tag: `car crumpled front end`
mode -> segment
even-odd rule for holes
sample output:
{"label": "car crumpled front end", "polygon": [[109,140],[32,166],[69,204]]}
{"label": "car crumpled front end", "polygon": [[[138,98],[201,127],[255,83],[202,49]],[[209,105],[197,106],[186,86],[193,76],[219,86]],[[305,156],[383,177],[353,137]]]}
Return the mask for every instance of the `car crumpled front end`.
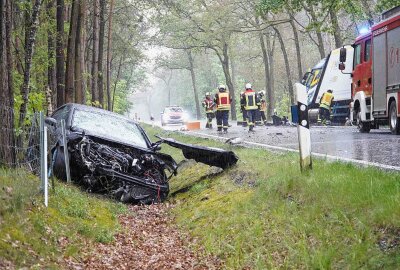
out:
{"label": "car crumpled front end", "polygon": [[176,173],[177,166],[175,161],[168,155],[157,153],[149,149],[145,149],[112,142],[91,136],[71,134],[72,135],[68,143],[71,163],[71,172],[88,191],[95,192],[112,194],[115,198],[123,202],[145,203],[160,202],[166,199],[169,192],[169,186],[168,181],[170,177]]}

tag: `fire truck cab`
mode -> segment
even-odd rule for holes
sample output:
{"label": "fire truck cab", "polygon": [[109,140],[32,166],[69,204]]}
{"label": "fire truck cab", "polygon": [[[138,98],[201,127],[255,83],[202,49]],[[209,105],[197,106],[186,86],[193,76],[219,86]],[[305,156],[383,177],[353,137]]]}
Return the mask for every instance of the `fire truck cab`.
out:
{"label": "fire truck cab", "polygon": [[[385,12],[382,16],[382,21],[372,26],[370,33],[358,37],[353,45],[354,49],[354,55],[351,90],[352,94],[351,111],[350,115],[352,120],[356,122],[360,132],[368,132],[372,129],[377,129],[381,125],[389,125],[390,129],[393,134],[400,134],[400,6]],[[340,61],[345,63],[346,55],[346,49],[342,47]],[[344,64],[342,63],[340,69],[344,70]]]}

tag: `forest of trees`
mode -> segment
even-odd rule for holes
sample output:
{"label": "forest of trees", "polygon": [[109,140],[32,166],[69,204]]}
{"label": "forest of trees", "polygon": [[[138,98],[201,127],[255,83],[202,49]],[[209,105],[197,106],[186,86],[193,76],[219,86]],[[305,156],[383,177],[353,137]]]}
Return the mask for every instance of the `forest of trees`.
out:
{"label": "forest of trees", "polygon": [[[126,114],[135,104],[128,100],[132,92],[147,92],[147,105],[154,104],[161,106],[173,103],[179,103],[199,118],[201,113],[200,102],[205,92],[214,91],[219,83],[226,84],[235,102],[245,82],[252,82],[257,90],[265,89],[267,93],[268,111],[270,116],[274,108],[285,111],[294,98],[293,83],[301,78],[306,69],[311,67],[332,49],[351,42],[359,33],[361,27],[370,25],[377,20],[381,11],[399,4],[397,0],[332,0],[245,0],[241,1],[225,0],[0,0],[0,123],[4,130],[17,130],[31,113],[42,110],[49,114],[56,108],[68,102],[87,104]],[[0,139],[1,145],[11,145],[16,142],[11,133],[2,133]],[[236,119],[237,106],[232,108],[232,118]],[[151,48],[156,56],[147,53]],[[150,78],[159,78],[153,84]]]}

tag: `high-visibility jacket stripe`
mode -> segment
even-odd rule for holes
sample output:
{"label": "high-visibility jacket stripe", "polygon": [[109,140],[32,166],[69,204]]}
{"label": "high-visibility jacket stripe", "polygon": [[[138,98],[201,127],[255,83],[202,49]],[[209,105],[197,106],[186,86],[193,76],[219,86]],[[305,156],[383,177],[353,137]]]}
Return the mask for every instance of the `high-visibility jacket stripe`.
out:
{"label": "high-visibility jacket stripe", "polygon": [[247,110],[253,110],[258,108],[258,107],[256,103],[256,93],[254,92],[246,92],[245,95],[246,103],[244,107]]}
{"label": "high-visibility jacket stripe", "polygon": [[218,93],[218,101],[217,110],[229,110],[230,108],[230,100],[229,93]]}

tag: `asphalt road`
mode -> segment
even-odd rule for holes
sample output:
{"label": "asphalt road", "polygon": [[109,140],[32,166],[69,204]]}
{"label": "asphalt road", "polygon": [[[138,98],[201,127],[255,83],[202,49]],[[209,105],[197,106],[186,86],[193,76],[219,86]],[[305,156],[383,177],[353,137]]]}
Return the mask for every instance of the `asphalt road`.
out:
{"label": "asphalt road", "polygon": [[[371,130],[371,132],[366,134],[360,133],[356,127],[325,127],[311,126],[311,132],[312,152],[316,155],[323,158],[324,156],[330,159],[337,159],[367,165],[377,166],[387,169],[391,169],[400,171],[400,136],[396,136],[391,134],[389,129]],[[220,139],[238,137],[245,143],[255,146],[265,146],[268,148],[282,150],[298,150],[298,146],[297,127],[291,126],[281,126],[277,127],[273,126],[260,126],[255,128],[255,133],[249,133],[245,127],[238,126],[234,122],[229,129],[228,134],[218,134],[216,128],[209,130],[204,128],[205,124],[202,120],[202,129],[193,131],[186,132],[193,135]],[[164,129],[173,130],[180,130],[181,126],[168,126]]]}

